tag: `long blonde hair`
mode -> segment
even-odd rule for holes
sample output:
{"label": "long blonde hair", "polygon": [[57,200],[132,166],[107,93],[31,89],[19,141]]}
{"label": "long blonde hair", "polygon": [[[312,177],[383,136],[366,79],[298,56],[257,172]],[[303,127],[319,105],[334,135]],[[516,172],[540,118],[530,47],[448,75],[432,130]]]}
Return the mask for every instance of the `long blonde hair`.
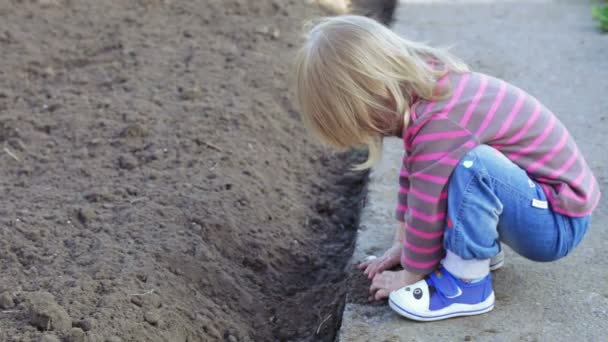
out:
{"label": "long blonde hair", "polygon": [[425,99],[441,99],[449,96],[449,87],[442,91],[436,89],[436,82],[449,71],[465,72],[469,69],[463,62],[446,51],[404,39],[374,20],[362,16],[346,15],[321,19],[309,30],[306,41],[296,57],[296,92],[305,123],[324,143],[343,149],[364,145],[369,149],[368,160],[354,168],[359,169],[369,168],[379,160],[382,152],[382,138],[387,135],[393,135],[409,121],[409,109],[415,96]]}

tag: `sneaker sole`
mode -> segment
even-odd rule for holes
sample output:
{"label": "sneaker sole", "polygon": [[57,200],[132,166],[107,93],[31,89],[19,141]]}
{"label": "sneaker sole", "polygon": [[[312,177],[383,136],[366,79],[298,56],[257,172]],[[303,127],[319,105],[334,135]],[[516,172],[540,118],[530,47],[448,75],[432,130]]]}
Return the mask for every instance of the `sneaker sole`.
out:
{"label": "sneaker sole", "polygon": [[389,299],[389,306],[400,315],[415,321],[433,321],[445,319],[462,316],[469,316],[482,314],[491,311],[494,307],[495,299],[494,292],[492,292],[485,301],[477,304],[453,304],[443,309],[433,312],[432,315],[424,314],[419,314],[408,311]]}
{"label": "sneaker sole", "polygon": [[491,264],[490,267],[490,271],[494,271],[500,268],[504,265],[505,262],[504,259],[494,264]]}

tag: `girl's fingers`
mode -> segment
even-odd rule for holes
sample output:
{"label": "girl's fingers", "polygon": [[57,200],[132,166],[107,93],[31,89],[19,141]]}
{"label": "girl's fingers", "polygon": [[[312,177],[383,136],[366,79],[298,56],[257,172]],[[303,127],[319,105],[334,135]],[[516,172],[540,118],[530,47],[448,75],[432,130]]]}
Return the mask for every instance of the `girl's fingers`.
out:
{"label": "girl's fingers", "polygon": [[372,279],[374,274],[377,272],[378,265],[379,261],[378,259],[374,259],[368,266],[364,272],[368,277],[368,279]]}
{"label": "girl's fingers", "polygon": [[357,268],[362,269],[366,268],[371,264],[377,259],[375,256],[371,255],[367,257],[366,257],[364,261],[357,266],[359,267]]}
{"label": "girl's fingers", "polygon": [[369,260],[365,261],[359,264],[358,267],[360,269],[365,269],[372,261],[373,260]]}
{"label": "girl's fingers", "polygon": [[374,267],[375,263],[373,262],[368,265],[367,266],[364,272],[365,275],[368,275]]}
{"label": "girl's fingers", "polygon": [[379,290],[375,293],[374,298],[376,300],[380,300],[389,296],[390,292],[386,289],[385,290],[384,288]]}
{"label": "girl's fingers", "polygon": [[381,274],[377,274],[373,279],[369,290],[371,295],[374,296],[376,291],[377,291],[385,287],[384,284],[384,280]]}
{"label": "girl's fingers", "polygon": [[376,264],[373,270],[374,271],[369,274],[369,279],[373,279],[374,276],[379,273],[385,270],[386,268],[386,261],[384,258],[383,260]]}
{"label": "girl's fingers", "polygon": [[387,297],[391,293],[386,283],[386,278],[381,272],[374,277],[370,289],[370,293],[372,297],[376,300],[380,300]]}
{"label": "girl's fingers", "polygon": [[373,264],[373,266],[372,264],[368,273],[367,272],[368,279],[373,279],[373,278],[377,271],[377,264]]}

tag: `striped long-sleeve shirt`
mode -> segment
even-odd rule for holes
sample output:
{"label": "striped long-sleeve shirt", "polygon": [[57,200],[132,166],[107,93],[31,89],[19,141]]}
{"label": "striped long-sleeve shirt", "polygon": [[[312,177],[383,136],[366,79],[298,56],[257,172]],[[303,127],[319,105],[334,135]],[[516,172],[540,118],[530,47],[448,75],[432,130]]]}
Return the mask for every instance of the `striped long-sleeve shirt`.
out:
{"label": "striped long-sleeve shirt", "polygon": [[450,175],[460,160],[468,151],[481,144],[489,145],[497,149],[540,183],[553,210],[569,216],[578,217],[590,214],[600,200],[598,184],[576,144],[564,126],[554,114],[533,97],[522,90],[501,80],[478,73],[452,73],[439,80],[438,87],[450,86],[452,97],[436,101],[418,100],[412,105],[410,122],[403,132],[405,151],[399,179],[400,188],[396,213],[397,219],[406,223],[406,234],[401,262],[406,269],[416,273],[427,274],[436,268],[444,254],[442,243],[446,220],[447,204],[447,186]]}

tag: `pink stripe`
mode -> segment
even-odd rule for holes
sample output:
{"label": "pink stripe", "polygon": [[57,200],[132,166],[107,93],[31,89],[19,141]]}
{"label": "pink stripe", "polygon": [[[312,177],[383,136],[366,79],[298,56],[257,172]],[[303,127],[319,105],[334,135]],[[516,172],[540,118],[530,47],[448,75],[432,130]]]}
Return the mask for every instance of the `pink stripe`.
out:
{"label": "pink stripe", "polygon": [[487,77],[483,76],[481,80],[480,86],[477,92],[460,122],[461,126],[465,127],[470,119],[473,113],[480,101],[484,93],[488,83],[488,81]]}
{"label": "pink stripe", "polygon": [[500,88],[496,98],[485,118],[482,124],[479,128],[476,133],[477,137],[480,133],[484,132],[492,120],[497,110],[502,103],[505,96],[506,90],[506,86],[505,82],[501,82]]}
{"label": "pink stripe", "polygon": [[560,140],[556,146],[547,154],[542,158],[536,161],[530,165],[526,170],[530,173],[534,171],[540,167],[544,165],[551,159],[560,151],[562,150],[568,140],[569,135],[567,132],[563,132],[562,136]]}
{"label": "pink stripe", "polygon": [[408,207],[408,206],[403,204],[399,204],[397,207],[397,211],[401,211],[403,212],[407,211]]}
{"label": "pink stripe", "polygon": [[541,110],[541,105],[537,102],[533,113],[529,119],[527,121],[524,127],[507,141],[507,144],[512,144],[518,141],[532,126],[538,118],[540,114]]}
{"label": "pink stripe", "polygon": [[564,164],[558,169],[552,172],[548,177],[549,178],[556,178],[561,175],[568,170],[577,159],[578,157],[578,149],[574,149],[573,153],[566,163]]}
{"label": "pink stripe", "polygon": [[409,172],[404,168],[402,168],[400,172],[400,176],[403,177],[408,178],[409,176]]}
{"label": "pink stripe", "polygon": [[[452,97],[450,101],[446,107],[442,110],[441,114],[431,116],[430,120],[435,120],[435,118],[445,118],[449,113],[462,94],[467,82],[470,77],[470,74],[465,74],[461,79],[459,83],[458,88]],[[406,149],[410,149],[413,144],[408,144],[411,138],[411,136],[416,134],[424,125],[424,122],[418,126],[410,130],[406,135],[404,139],[406,143]],[[436,101],[432,101],[427,105],[423,114],[421,115],[423,116],[430,112]],[[446,83],[448,79],[447,74],[438,82],[438,86],[441,87]]]}
{"label": "pink stripe", "polygon": [[470,134],[468,131],[462,130],[447,132],[432,133],[422,134],[413,139],[412,146],[419,142],[432,140],[449,139],[459,137],[466,136]]}
{"label": "pink stripe", "polygon": [[436,265],[437,265],[440,260],[440,258],[430,262],[417,262],[409,259],[405,256],[403,256],[402,261],[406,264],[410,266],[415,268],[424,269],[432,267]]}
{"label": "pink stripe", "polygon": [[570,211],[560,208],[555,205],[555,200],[552,196],[552,189],[548,185],[540,183],[541,186],[545,192],[549,201],[550,201],[552,210],[559,213],[563,215],[574,217],[581,217],[590,214],[592,210],[596,207],[601,197],[602,196],[598,195],[592,206],[587,210],[583,212],[578,212]]}
{"label": "pink stripe", "polygon": [[447,151],[449,152],[439,152],[433,153],[419,154],[408,158],[408,162],[418,161],[437,160],[442,158],[449,154],[451,152]]}
{"label": "pink stripe", "polygon": [[584,201],[585,202],[589,200],[589,195],[593,194],[595,190],[595,183],[596,183],[592,177],[590,188],[589,188],[587,196],[582,196],[582,197],[575,193],[570,187],[566,187],[565,191],[561,192],[568,197],[576,199],[580,201]]}
{"label": "pink stripe", "polygon": [[542,187],[548,199],[550,199],[553,192],[553,188],[547,184],[540,183],[541,189]]}
{"label": "pink stripe", "polygon": [[560,193],[566,197],[577,200],[578,201],[584,201],[588,200],[587,196],[584,196],[582,197],[575,193],[568,187],[566,187],[564,191],[563,191]]}
{"label": "pink stripe", "polygon": [[430,101],[432,102],[427,103],[427,105],[426,105],[422,115],[420,116],[423,116],[427,114],[431,111],[433,107],[436,102],[434,101]]}
{"label": "pink stripe", "polygon": [[447,192],[442,192],[440,196],[438,197],[433,196],[422,192],[412,187],[410,190],[411,194],[413,194],[418,198],[424,201],[431,203],[437,203],[443,199],[447,199]]}
{"label": "pink stripe", "polygon": [[586,169],[583,169],[579,175],[578,175],[576,179],[573,180],[572,185],[578,187],[586,175],[587,174]]}
{"label": "pink stripe", "polygon": [[415,135],[427,124],[433,121],[443,120],[447,120],[446,116],[437,114],[439,115],[433,115],[425,119],[421,122],[415,124],[417,125],[409,129],[404,138],[405,145],[406,149],[406,150],[410,151],[413,144],[410,143],[411,137]]}
{"label": "pink stripe", "polygon": [[594,203],[589,209],[583,212],[577,212],[565,210],[561,208],[554,206],[553,205],[552,210],[561,214],[572,217],[581,217],[589,215],[592,211],[597,205],[601,197],[599,193],[594,202]]}
{"label": "pink stripe", "polygon": [[467,73],[462,76],[460,80],[459,84],[450,101],[446,107],[442,110],[442,115],[448,116],[448,115],[451,111],[462,95],[467,83],[471,76],[471,74]]}
{"label": "pink stripe", "polygon": [[422,220],[426,222],[435,222],[444,219],[446,215],[445,213],[439,213],[435,215],[429,215],[419,211],[412,208],[410,208],[410,212],[411,216],[415,217]]}
{"label": "pink stripe", "polygon": [[473,141],[467,141],[464,145],[467,147],[472,148],[476,146],[476,143]]}
{"label": "pink stripe", "polygon": [[[449,78],[447,74],[441,78],[437,84],[438,89],[439,88],[442,88],[447,82]],[[428,103],[422,115],[420,116],[423,116],[429,113],[432,109],[436,102],[434,101],[432,101]]]}
{"label": "pink stripe", "polygon": [[419,247],[418,247],[412,244],[407,241],[405,241],[405,247],[414,252],[422,254],[430,254],[438,251],[442,249],[443,248],[442,244],[439,244],[435,246],[427,248]]}
{"label": "pink stripe", "polygon": [[550,184],[555,183],[556,181],[555,179],[551,179],[544,177],[536,177],[535,179],[536,181],[545,183]]}
{"label": "pink stripe", "polygon": [[443,231],[433,232],[434,233],[424,232],[419,230],[415,228],[410,225],[408,225],[406,229],[406,234],[407,234],[411,233],[425,239],[435,239],[443,236],[444,232]]}
{"label": "pink stripe", "polygon": [[556,122],[556,116],[551,116],[548,126],[544,130],[541,135],[534,139],[532,143],[519,151],[511,154],[510,153],[509,157],[512,161],[517,159],[535,149],[547,138],[552,131],[554,127]]}
{"label": "pink stripe", "polygon": [[448,182],[448,178],[446,177],[437,176],[423,173],[417,173],[415,177],[424,180],[438,184],[444,184]]}
{"label": "pink stripe", "polygon": [[523,91],[520,90],[518,96],[517,100],[512,110],[508,115],[507,119],[506,119],[497,135],[494,138],[494,140],[498,139],[504,136],[508,129],[511,125],[513,121],[521,109],[523,105],[525,96],[524,95]]}
{"label": "pink stripe", "polygon": [[545,192],[549,201],[551,204],[551,208],[552,210],[561,214],[573,217],[580,217],[585,216],[591,213],[591,212],[597,205],[601,196],[600,197],[599,193],[591,208],[583,212],[568,211],[555,205],[555,200],[552,195],[553,193],[552,189],[550,186],[540,183],[541,186]]}
{"label": "pink stripe", "polygon": [[[410,119],[411,121],[415,121],[417,119],[417,115],[416,112],[420,103],[419,101],[415,101],[410,108],[409,115],[410,115]],[[405,133],[405,129],[408,127],[404,127],[404,131],[401,133]],[[404,136],[404,134],[401,135]]]}
{"label": "pink stripe", "polygon": [[399,193],[407,194],[409,191],[409,189],[402,187],[399,188]]}
{"label": "pink stripe", "polygon": [[452,165],[456,165],[460,162],[458,161],[460,160],[448,157],[447,157],[445,158],[441,158],[443,159],[439,160],[439,163],[443,164]]}

